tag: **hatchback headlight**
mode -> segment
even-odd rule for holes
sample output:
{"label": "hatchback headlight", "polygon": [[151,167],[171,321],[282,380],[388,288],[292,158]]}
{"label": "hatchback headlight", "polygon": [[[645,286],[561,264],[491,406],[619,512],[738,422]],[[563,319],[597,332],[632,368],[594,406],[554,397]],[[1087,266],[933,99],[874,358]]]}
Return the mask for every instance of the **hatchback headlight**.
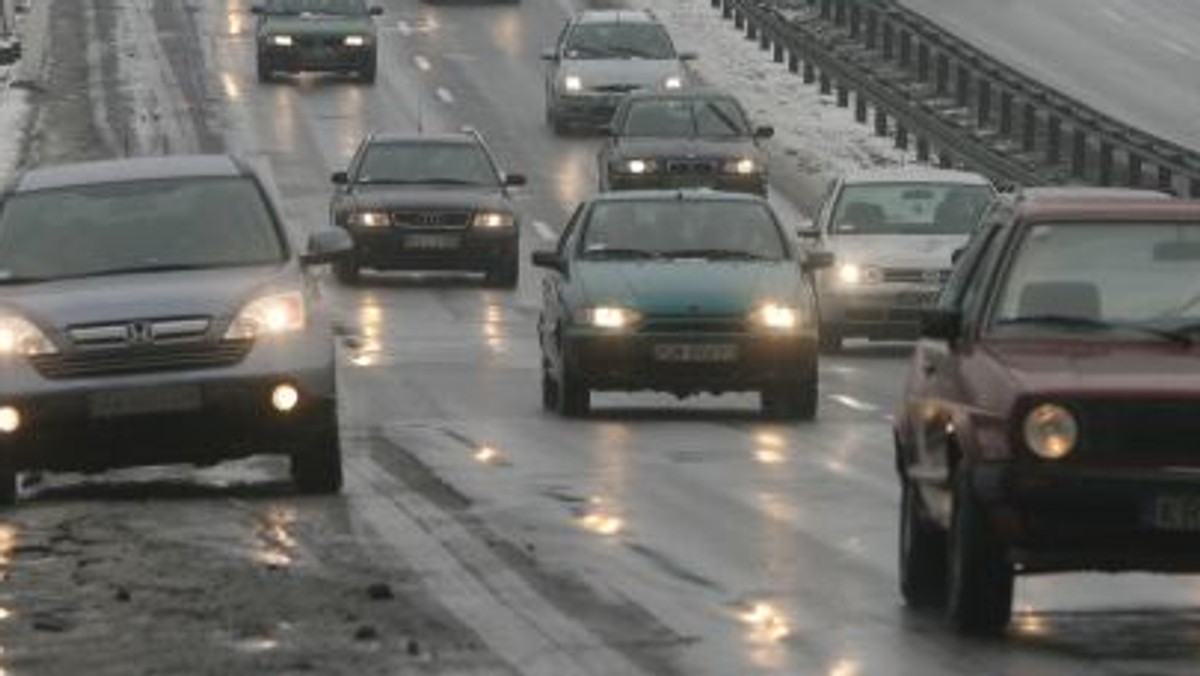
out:
{"label": "hatchback headlight", "polygon": [[275,35],[270,38],[271,44],[282,47],[291,47],[294,43],[293,37],[289,35]]}
{"label": "hatchback headlight", "polygon": [[679,76],[668,76],[663,82],[663,88],[670,90],[682,89],[683,84],[683,79]]}
{"label": "hatchback headlight", "polygon": [[737,158],[725,162],[723,166],[723,171],[730,174],[747,175],[757,173],[760,169],[759,165],[753,158]]}
{"label": "hatchback headlight", "polygon": [[657,169],[657,162],[651,159],[631,159],[623,162],[621,166],[625,172],[632,174],[641,174],[654,173]]}
{"label": "hatchback headlight", "polygon": [[875,266],[852,263],[843,263],[836,268],[837,280],[842,284],[848,286],[855,286],[867,284],[875,284],[882,281],[882,270]]}
{"label": "hatchback headlight", "polygon": [[579,76],[569,75],[564,78],[563,82],[564,88],[568,91],[574,92],[581,91],[583,87],[582,80]]}
{"label": "hatchback headlight", "polygon": [[751,321],[758,327],[779,331],[787,331],[795,329],[801,325],[802,313],[795,307],[773,302],[769,302],[762,305],[751,314]]}
{"label": "hatchback headlight", "polygon": [[472,221],[473,227],[488,228],[510,228],[514,226],[515,222],[515,218],[512,213],[501,211],[480,211],[475,214]]}
{"label": "hatchback headlight", "polygon": [[0,356],[12,355],[31,356],[54,354],[58,352],[57,348],[37,326],[20,316],[7,314],[0,314]]}
{"label": "hatchback headlight", "polygon": [[1060,405],[1051,403],[1044,403],[1035,407],[1026,415],[1023,425],[1024,440],[1029,449],[1042,458],[1049,460],[1059,460],[1070,454],[1077,445],[1079,434],[1079,426],[1073,414],[1066,408]]}
{"label": "hatchback headlight", "polygon": [[343,42],[345,46],[354,47],[363,47],[367,42],[366,37],[361,35],[350,35],[345,37]]}
{"label": "hatchback headlight", "polygon": [[306,309],[303,295],[299,292],[287,292],[260,297],[246,304],[233,321],[224,336],[225,340],[245,340],[303,330],[306,325]]}
{"label": "hatchback headlight", "polygon": [[390,217],[388,213],[375,211],[364,211],[352,214],[350,218],[351,225],[370,228],[390,226]]}
{"label": "hatchback headlight", "polygon": [[631,309],[615,306],[596,306],[577,313],[575,318],[578,323],[586,324],[596,328],[618,331],[630,328],[640,322],[641,314]]}

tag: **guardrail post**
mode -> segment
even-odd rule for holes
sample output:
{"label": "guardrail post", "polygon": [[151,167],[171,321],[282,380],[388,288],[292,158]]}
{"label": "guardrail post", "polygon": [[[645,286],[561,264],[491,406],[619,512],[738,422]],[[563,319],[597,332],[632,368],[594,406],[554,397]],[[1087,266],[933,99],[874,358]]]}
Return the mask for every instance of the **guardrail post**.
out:
{"label": "guardrail post", "polygon": [[769,49],[771,45],[771,38],[765,31],[759,30],[759,45],[760,49],[765,51]]}
{"label": "guardrail post", "polygon": [[820,7],[820,18],[823,20],[829,20],[832,16],[832,0],[821,0]]}
{"label": "guardrail post", "polygon": [[865,45],[868,50],[876,50],[878,38],[878,13],[874,10],[867,10],[866,16],[865,37]]}
{"label": "guardrail post", "polygon": [[938,159],[938,165],[940,168],[947,169],[953,168],[954,164],[953,156],[947,151],[942,150],[939,154]]}
{"label": "guardrail post", "polygon": [[1085,177],[1086,173],[1087,149],[1087,134],[1082,128],[1076,128],[1073,132],[1073,142],[1071,170],[1073,176],[1080,177]]}
{"label": "guardrail post", "polygon": [[744,30],[746,26],[746,21],[744,13],[740,11],[735,10],[733,14],[734,24],[735,28],[739,30]]}
{"label": "guardrail post", "polygon": [[1170,168],[1161,165],[1158,169],[1158,189],[1165,192],[1174,193],[1174,175]]}
{"label": "guardrail post", "polygon": [[856,122],[862,124],[866,124],[869,116],[868,101],[866,97],[860,92],[856,95],[855,116]]}
{"label": "guardrail post", "polygon": [[822,95],[828,95],[832,92],[833,86],[832,80],[828,74],[822,71],[819,76],[819,90]]}
{"label": "guardrail post", "polygon": [[1011,92],[1005,91],[1001,94],[1000,101],[1000,117],[999,130],[1002,136],[1009,138],[1012,136],[1013,128],[1013,110],[1014,98]]}
{"label": "guardrail post", "polygon": [[849,106],[850,96],[850,89],[844,84],[838,82],[837,89],[837,106],[841,108],[845,108]]}
{"label": "guardrail post", "polygon": [[928,139],[924,137],[919,137],[916,146],[916,152],[918,161],[924,163],[928,163],[931,155],[931,148]]}
{"label": "guardrail post", "polygon": [[948,56],[943,53],[937,56],[936,60],[935,93],[939,96],[943,96],[948,92],[949,70],[950,65]]}
{"label": "guardrail post", "polygon": [[746,40],[758,40],[758,29],[756,24],[751,21],[746,21]]}
{"label": "guardrail post", "polygon": [[1200,177],[1192,177],[1189,182],[1189,193],[1186,197],[1200,198]]}
{"label": "guardrail post", "polygon": [[799,72],[800,66],[800,62],[798,56],[793,52],[789,52],[787,58],[788,69],[790,73],[795,73]]}
{"label": "guardrail post", "polygon": [[1111,143],[1102,141],[1099,150],[1098,158],[1099,162],[1098,183],[1102,186],[1108,186],[1112,185],[1114,162],[1114,147]]}
{"label": "guardrail post", "polygon": [[875,130],[875,136],[884,137],[888,135],[888,114],[881,108],[876,106],[874,124]]}
{"label": "guardrail post", "polygon": [[956,79],[956,101],[959,106],[964,107],[968,106],[970,97],[971,72],[968,66],[960,63],[957,68]]}
{"label": "guardrail post", "polygon": [[785,58],[785,51],[782,44],[776,42],[773,47],[773,63],[783,63]]}
{"label": "guardrail post", "polygon": [[803,81],[807,84],[813,84],[817,78],[815,67],[811,61],[805,61],[803,68]]}
{"label": "guardrail post", "polygon": [[834,13],[834,25],[840,28],[844,26],[847,22],[846,0],[835,0]]}
{"label": "guardrail post", "polygon": [[1128,185],[1131,187],[1143,187],[1143,160],[1141,156],[1131,152],[1128,157]]}
{"label": "guardrail post", "polygon": [[1031,102],[1025,102],[1024,107],[1022,130],[1022,149],[1026,152],[1031,152],[1035,150],[1038,127],[1037,110],[1035,105]]}
{"label": "guardrail post", "polygon": [[1054,113],[1051,113],[1048,119],[1047,132],[1046,165],[1055,166],[1059,164],[1061,157],[1061,135],[1062,121],[1061,117]]}
{"label": "guardrail post", "polygon": [[992,102],[992,91],[990,81],[984,77],[978,78],[977,101],[977,126],[982,129],[986,128],[991,124]]}
{"label": "guardrail post", "polygon": [[909,135],[907,127],[897,121],[895,132],[895,148],[902,150],[907,150],[909,146]]}
{"label": "guardrail post", "polygon": [[732,0],[725,0],[722,6],[722,15],[723,19],[728,20],[732,19],[734,16],[734,9],[733,5]]}
{"label": "guardrail post", "polygon": [[[883,58],[889,61],[894,58],[895,44],[895,34],[893,25],[889,22],[885,21],[882,30],[882,46]],[[901,65],[908,65],[906,63]]]}

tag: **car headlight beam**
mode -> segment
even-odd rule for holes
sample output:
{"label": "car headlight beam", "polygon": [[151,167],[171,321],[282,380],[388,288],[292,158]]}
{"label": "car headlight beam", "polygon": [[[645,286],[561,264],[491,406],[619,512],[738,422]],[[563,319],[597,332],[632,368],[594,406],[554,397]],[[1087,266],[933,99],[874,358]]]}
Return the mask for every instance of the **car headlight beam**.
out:
{"label": "car headlight beam", "polygon": [[486,228],[490,229],[511,228],[515,225],[515,218],[512,213],[501,211],[480,211],[475,214],[472,220],[473,227]]}
{"label": "car headlight beam", "polygon": [[652,173],[657,170],[657,164],[654,160],[646,159],[632,159],[625,161],[623,167],[629,174],[643,174]]}
{"label": "car headlight beam", "polygon": [[663,88],[670,90],[677,90],[683,88],[683,79],[679,76],[668,76],[663,82]]}
{"label": "car headlight beam", "polygon": [[738,158],[727,161],[724,166],[725,173],[741,175],[748,175],[753,174],[759,171],[759,165],[753,158]]}
{"label": "car headlight beam", "polygon": [[579,322],[589,325],[595,328],[616,331],[628,329],[638,323],[641,318],[640,314],[630,309],[617,306],[597,306],[585,310],[579,313],[576,318]]}
{"label": "car headlight beam", "polygon": [[270,38],[271,45],[282,47],[290,47],[294,45],[294,38],[290,35],[275,35]]}
{"label": "car headlight beam", "polygon": [[1079,438],[1079,427],[1074,415],[1066,408],[1060,405],[1051,403],[1044,403],[1035,407],[1026,415],[1022,428],[1025,443],[1031,451],[1043,459],[1052,460],[1062,460],[1075,449]]}
{"label": "car headlight beam", "polygon": [[19,316],[13,315],[0,315],[0,357],[7,355],[34,356],[53,354],[57,353],[58,349],[40,329],[31,322]]}
{"label": "car headlight beam", "polygon": [[247,303],[231,323],[224,337],[227,340],[245,340],[288,333],[303,330],[306,325],[306,309],[303,294],[299,292],[287,292],[260,297]]}
{"label": "car headlight beam", "polygon": [[761,327],[774,330],[787,331],[797,328],[801,322],[801,314],[798,308],[774,302],[768,302],[759,307],[752,315],[753,322]]}
{"label": "car headlight beam", "polygon": [[583,87],[582,80],[579,76],[569,75],[564,78],[563,83],[564,88],[568,91],[573,92],[581,91]]}
{"label": "car headlight beam", "polygon": [[366,37],[361,35],[349,35],[344,38],[343,43],[345,46],[352,47],[361,47],[366,45],[367,41]]}
{"label": "car headlight beam", "polygon": [[385,227],[391,224],[391,220],[389,214],[385,212],[373,211],[363,211],[352,214],[350,218],[351,225],[370,228]]}

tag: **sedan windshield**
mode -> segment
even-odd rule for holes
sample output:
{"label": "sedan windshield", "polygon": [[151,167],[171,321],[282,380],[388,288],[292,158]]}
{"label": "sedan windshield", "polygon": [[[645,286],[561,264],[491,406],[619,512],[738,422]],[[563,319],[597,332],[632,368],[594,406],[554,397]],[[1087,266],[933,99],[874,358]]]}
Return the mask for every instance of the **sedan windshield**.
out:
{"label": "sedan windshield", "polygon": [[472,185],[495,186],[500,182],[489,159],[482,149],[475,145],[459,143],[415,142],[379,143],[370,145],[365,152],[355,180],[362,183]]}
{"label": "sedan windshield", "polygon": [[671,199],[662,201],[640,200],[607,201],[594,205],[580,244],[584,258],[695,258],[737,260],[780,260],[787,257],[787,250],[778,223],[766,206],[755,202],[706,200],[701,202],[690,202]]}
{"label": "sedan windshield", "polygon": [[621,135],[636,137],[690,138],[695,137],[741,137],[750,135],[749,124],[737,103],[730,99],[718,98],[664,98],[633,101],[630,105],[625,116]]}
{"label": "sedan windshield", "polygon": [[615,23],[586,23],[578,25],[569,35],[564,46],[564,56],[569,59],[641,59],[664,60],[675,58],[675,50],[663,26],[651,23]]}
{"label": "sedan windshield", "polygon": [[919,234],[968,234],[973,230],[992,195],[992,189],[985,185],[921,183],[881,183],[873,184],[847,185],[843,190],[834,212],[830,234],[840,235]]}
{"label": "sedan windshield", "polygon": [[1028,231],[1015,253],[990,321],[993,332],[1030,331],[1077,334],[1100,334],[1137,329],[1144,335],[1153,335],[1148,329],[1177,332],[1181,338],[1200,331],[1200,223],[1174,224],[1070,224],[1037,225]]}
{"label": "sedan windshield", "polygon": [[292,15],[367,15],[369,10],[364,0],[267,0],[264,11],[269,14]]}
{"label": "sedan windshield", "polygon": [[279,263],[285,260],[286,249],[274,219],[255,183],[245,178],[208,178],[124,182],[47,190],[16,195],[6,202],[0,218],[0,282],[36,281],[96,275],[171,269],[212,268]]}

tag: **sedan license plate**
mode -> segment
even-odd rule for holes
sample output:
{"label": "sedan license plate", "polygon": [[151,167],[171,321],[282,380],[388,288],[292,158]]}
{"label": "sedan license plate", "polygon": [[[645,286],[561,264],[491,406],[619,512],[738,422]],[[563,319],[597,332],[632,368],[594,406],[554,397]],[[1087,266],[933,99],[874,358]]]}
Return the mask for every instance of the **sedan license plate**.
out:
{"label": "sedan license plate", "polygon": [[1153,500],[1150,505],[1150,523],[1157,530],[1177,532],[1200,532],[1200,497],[1164,496]]}
{"label": "sedan license plate", "polygon": [[899,293],[896,298],[896,304],[901,307],[912,308],[921,308],[933,306],[937,302],[940,292],[938,291],[914,291]]}
{"label": "sedan license plate", "polygon": [[680,363],[724,363],[736,361],[738,357],[738,346],[733,344],[659,344],[654,347],[654,358],[658,361]]}
{"label": "sedan license plate", "polygon": [[406,249],[423,250],[442,250],[455,249],[459,247],[461,237],[458,235],[434,234],[411,234],[404,237],[404,245]]}
{"label": "sedan license plate", "polygon": [[157,387],[110,391],[93,393],[88,400],[89,415],[94,418],[108,418],[152,414],[196,411],[201,408],[202,400],[200,389],[194,386],[178,386],[174,387]]}

